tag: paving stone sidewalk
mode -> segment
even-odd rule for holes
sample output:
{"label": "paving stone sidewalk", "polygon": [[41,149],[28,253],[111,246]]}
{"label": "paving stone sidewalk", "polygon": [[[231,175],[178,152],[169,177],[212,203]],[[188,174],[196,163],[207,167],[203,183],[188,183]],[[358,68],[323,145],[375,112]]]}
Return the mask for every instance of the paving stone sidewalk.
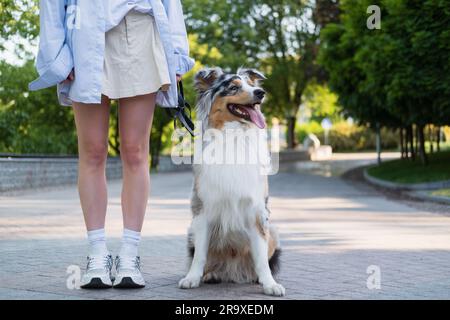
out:
{"label": "paving stone sidewalk", "polygon": [[[348,156],[336,156],[334,161],[315,163],[297,163],[282,167],[281,172],[270,178],[272,221],[279,229],[283,248],[282,267],[278,280],[287,288],[286,299],[450,299],[450,217],[412,208],[402,203],[389,200],[369,187],[351,185],[336,175],[352,166],[373,161],[373,155],[361,159]],[[148,284],[145,289],[133,290],[108,289],[100,291],[67,289],[67,268],[74,265],[84,268],[86,249],[86,240],[76,187],[72,186],[52,190],[29,192],[13,196],[0,196],[0,299],[272,299],[263,295],[260,286],[230,284],[204,285],[194,290],[179,290],[176,284],[186,271],[186,231],[190,221],[189,198],[192,175],[188,173],[152,174],[152,190],[143,235],[141,252],[144,275]],[[119,248],[122,224],[120,205],[120,180],[109,183],[109,207],[106,227],[110,249],[115,254]],[[368,270],[380,270],[381,289],[368,289]]]}

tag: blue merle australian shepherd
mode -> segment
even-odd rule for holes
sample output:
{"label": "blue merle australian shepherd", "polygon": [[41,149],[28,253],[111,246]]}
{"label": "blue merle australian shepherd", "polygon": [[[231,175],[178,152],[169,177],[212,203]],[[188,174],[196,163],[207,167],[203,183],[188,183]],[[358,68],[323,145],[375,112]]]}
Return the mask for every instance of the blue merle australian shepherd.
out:
{"label": "blue merle australian shepherd", "polygon": [[[189,231],[188,244],[192,256],[189,272],[179,283],[180,288],[194,288],[199,286],[202,281],[210,283],[223,281],[241,283],[260,283],[267,295],[284,296],[285,288],[274,280],[273,275],[278,266],[279,244],[277,233],[269,223],[269,212],[267,207],[268,191],[267,174],[261,174],[259,163],[230,164],[213,161],[208,163],[194,164],[194,179],[191,206],[193,218]],[[239,144],[233,152],[251,154],[259,151],[254,149],[261,144],[251,141],[246,133],[252,130],[262,132],[266,125],[261,106],[266,92],[260,87],[260,82],[265,79],[264,75],[253,69],[239,69],[236,74],[225,73],[219,68],[205,68],[195,75],[195,87],[198,93],[197,106],[197,116],[203,124],[202,151],[211,150],[211,145],[218,150],[227,148],[228,139],[206,139],[208,129],[221,133],[230,130],[237,130],[247,137],[244,143]]]}

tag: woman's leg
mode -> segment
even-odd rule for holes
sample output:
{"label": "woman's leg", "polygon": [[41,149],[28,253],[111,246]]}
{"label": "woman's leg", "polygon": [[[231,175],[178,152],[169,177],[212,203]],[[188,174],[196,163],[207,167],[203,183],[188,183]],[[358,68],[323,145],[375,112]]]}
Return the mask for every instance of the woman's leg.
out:
{"label": "woman's leg", "polygon": [[140,259],[138,253],[139,241],[148,199],[150,179],[149,172],[149,139],[155,104],[156,93],[127,98],[119,99],[119,119],[120,147],[123,170],[122,207],[124,228],[121,248],[118,256],[115,261],[116,267],[116,274],[114,287],[121,288],[141,288],[145,286],[145,281],[140,271]]}
{"label": "woman's leg", "polygon": [[142,227],[148,199],[150,183],[149,168],[149,139],[155,106],[156,93],[144,95],[128,98],[119,99],[119,116],[120,146],[123,169],[122,205],[124,228],[131,231],[140,232]]}
{"label": "woman's leg", "polygon": [[79,163],[78,186],[81,205],[85,220],[89,245],[88,263],[80,284],[80,288],[112,288],[111,272],[112,264],[112,258],[107,248],[104,228],[107,204],[107,188],[105,171],[108,147],[109,111],[109,99],[103,95],[101,104],[93,104],[73,103],[78,139]]}
{"label": "woman's leg", "polygon": [[86,225],[88,231],[96,230],[104,228],[107,204],[107,192],[106,175],[105,171],[108,148],[109,113],[110,107],[109,99],[106,96],[102,96],[102,104],[92,104],[74,103],[73,107],[78,138],[79,164],[78,183],[78,187],[81,205]]}

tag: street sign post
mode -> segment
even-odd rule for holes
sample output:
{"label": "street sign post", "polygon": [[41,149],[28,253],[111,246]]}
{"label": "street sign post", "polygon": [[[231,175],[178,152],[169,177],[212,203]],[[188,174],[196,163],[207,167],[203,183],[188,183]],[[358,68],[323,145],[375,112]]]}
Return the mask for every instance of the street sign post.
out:
{"label": "street sign post", "polygon": [[324,130],[324,143],[325,145],[329,145],[329,132],[332,127],[332,123],[330,119],[328,118],[324,118],[321,123],[321,125]]}

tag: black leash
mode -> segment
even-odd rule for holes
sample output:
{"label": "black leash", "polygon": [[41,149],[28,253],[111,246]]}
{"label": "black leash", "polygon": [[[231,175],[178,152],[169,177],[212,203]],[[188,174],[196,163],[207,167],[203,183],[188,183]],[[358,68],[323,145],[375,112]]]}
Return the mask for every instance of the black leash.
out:
{"label": "black leash", "polygon": [[[194,136],[194,124],[191,118],[191,107],[189,103],[185,99],[182,81],[179,81],[177,86],[178,90],[178,106],[175,108],[165,108],[169,116],[174,119],[174,128],[176,129],[176,122],[177,118],[180,121],[184,128],[186,128],[191,135]],[[185,113],[187,108],[189,111],[189,116]]]}

